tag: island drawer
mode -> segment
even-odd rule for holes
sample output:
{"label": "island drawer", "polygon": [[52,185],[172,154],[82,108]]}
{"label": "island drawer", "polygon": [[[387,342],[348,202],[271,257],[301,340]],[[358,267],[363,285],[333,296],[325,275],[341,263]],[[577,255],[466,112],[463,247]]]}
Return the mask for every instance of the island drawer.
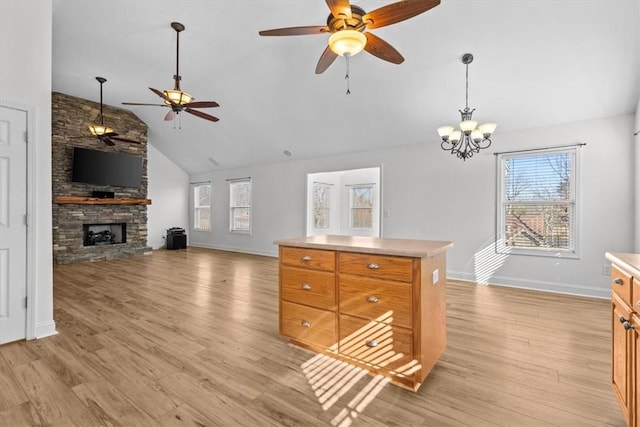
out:
{"label": "island drawer", "polygon": [[333,251],[293,247],[284,247],[280,247],[280,259],[282,264],[325,271],[335,271],[335,252]]}
{"label": "island drawer", "polygon": [[409,369],[412,364],[412,332],[408,330],[381,322],[370,321],[347,315],[340,315],[340,338],[338,352],[343,355],[375,367],[400,373],[405,369]]}
{"label": "island drawer", "polygon": [[[627,305],[632,305],[632,277],[628,274],[618,269],[615,265],[611,265],[611,283],[612,291],[616,293]],[[636,299],[640,299],[640,295],[634,295],[633,298]]]}
{"label": "island drawer", "polygon": [[360,253],[339,252],[339,271],[342,273],[347,273],[407,282],[412,282],[413,278],[413,259],[404,257],[384,256]]}
{"label": "island drawer", "polygon": [[366,318],[370,320],[381,320],[383,316],[390,316],[392,324],[412,329],[412,283],[396,282],[346,274],[340,274],[339,283],[339,302],[340,312]]}
{"label": "island drawer", "polygon": [[310,344],[327,348],[331,347],[337,342],[336,331],[336,316],[334,312],[310,307],[285,301],[281,301],[280,326],[280,333],[285,336]]}
{"label": "island drawer", "polygon": [[331,272],[304,269],[294,267],[282,266],[281,271],[281,298],[285,300],[298,303],[331,310],[335,310],[336,306],[335,280],[335,274]]}

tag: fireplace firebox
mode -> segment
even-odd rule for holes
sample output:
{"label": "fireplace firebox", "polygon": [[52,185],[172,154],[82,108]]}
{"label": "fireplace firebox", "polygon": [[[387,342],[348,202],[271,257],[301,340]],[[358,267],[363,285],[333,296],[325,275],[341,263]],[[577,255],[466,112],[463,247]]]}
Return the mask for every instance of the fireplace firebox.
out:
{"label": "fireplace firebox", "polygon": [[83,244],[85,246],[97,246],[117,244],[126,243],[126,223],[114,223],[110,224],[83,224],[83,237],[84,235]]}

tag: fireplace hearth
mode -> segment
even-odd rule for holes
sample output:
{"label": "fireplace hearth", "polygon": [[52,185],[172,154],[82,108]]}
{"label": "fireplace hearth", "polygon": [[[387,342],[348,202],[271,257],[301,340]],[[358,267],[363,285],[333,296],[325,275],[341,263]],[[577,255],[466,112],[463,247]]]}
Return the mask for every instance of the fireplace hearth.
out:
{"label": "fireplace hearth", "polygon": [[118,223],[114,224],[83,224],[83,237],[84,235],[83,244],[85,246],[100,246],[126,243],[126,223]]}

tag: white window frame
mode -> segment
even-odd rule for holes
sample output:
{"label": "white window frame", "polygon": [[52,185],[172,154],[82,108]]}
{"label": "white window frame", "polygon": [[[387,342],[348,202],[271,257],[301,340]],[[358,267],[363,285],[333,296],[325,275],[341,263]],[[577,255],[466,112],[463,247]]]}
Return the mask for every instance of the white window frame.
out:
{"label": "white window frame", "polygon": [[[560,258],[580,258],[579,243],[580,228],[579,223],[580,201],[580,153],[579,146],[573,146],[569,148],[553,148],[522,151],[517,152],[496,154],[497,187],[496,222],[496,252],[501,254],[538,256]],[[506,162],[515,157],[531,157],[565,153],[569,154],[573,161],[569,179],[570,191],[570,198],[565,201],[546,201],[538,199],[527,201],[519,201],[518,204],[553,205],[564,205],[568,207],[570,213],[569,228],[569,236],[570,246],[567,250],[553,247],[529,248],[506,245],[506,205],[510,202],[505,198],[506,172]]]}
{"label": "white window frame", "polygon": [[[357,184],[355,185],[350,185],[349,192],[349,228],[353,230],[372,230],[374,222],[374,212],[376,201],[375,197],[376,195],[375,188],[375,184]],[[354,209],[359,209],[354,207],[354,194],[355,190],[362,188],[369,188],[371,192],[372,196],[371,213],[371,227],[354,227],[354,218],[353,213]]]}
{"label": "white window frame", "polygon": [[[193,199],[193,227],[194,231],[205,232],[211,232],[213,228],[212,225],[213,219],[211,215],[212,188],[211,183],[199,183],[197,184],[193,184],[193,189],[192,193]],[[209,206],[199,206],[199,199],[198,195],[199,191],[199,187],[209,187]],[[200,227],[200,219],[199,221],[200,214],[199,212],[204,209],[208,210],[209,214],[209,228],[204,228]]]}
{"label": "white window frame", "polygon": [[[252,230],[252,210],[251,206],[252,202],[252,185],[251,178],[240,178],[238,179],[234,179],[228,180],[229,184],[229,232],[236,234],[251,234]],[[233,189],[235,185],[239,185],[240,184],[249,184],[249,202],[248,206],[234,205]],[[237,228],[234,222],[234,209],[248,209],[248,228],[246,229]]]}

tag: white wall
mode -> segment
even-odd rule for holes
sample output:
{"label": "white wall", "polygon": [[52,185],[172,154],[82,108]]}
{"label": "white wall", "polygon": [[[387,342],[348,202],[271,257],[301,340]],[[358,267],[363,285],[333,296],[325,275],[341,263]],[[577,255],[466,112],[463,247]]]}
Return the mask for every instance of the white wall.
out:
{"label": "white wall", "polygon": [[157,249],[165,246],[166,229],[173,227],[181,227],[188,231],[189,223],[189,175],[181,169],[158,150],[148,143],[148,198],[152,199],[152,204],[147,207],[148,219],[148,237],[147,244],[153,248]]}
{"label": "white wall", "polygon": [[635,137],[635,195],[635,251],[636,253],[640,253],[640,169],[640,100],[639,98],[635,116],[635,126],[632,132],[639,132]]}
{"label": "white wall", "polygon": [[[608,298],[609,294],[609,280],[602,272],[602,266],[607,264],[603,254],[608,251],[631,252],[634,246],[634,151],[632,133],[635,118],[630,115],[507,133],[496,132],[493,147],[465,162],[441,150],[437,140],[428,137],[422,145],[349,154],[335,157],[296,161],[200,174],[191,177],[193,181],[211,180],[213,188],[213,231],[209,233],[191,233],[191,245],[277,256],[277,248],[272,242],[277,239],[304,236],[305,230],[306,173],[383,166],[382,196],[384,209],[391,214],[383,220],[383,237],[427,239],[453,241],[454,247],[448,254],[448,277],[475,280],[481,275],[490,283]],[[582,173],[580,259],[559,259],[518,255],[502,258],[495,257],[493,247],[495,220],[495,152],[568,144],[587,142],[587,146],[582,149]],[[228,234],[228,193],[224,179],[251,175],[253,184],[253,234],[249,236],[236,236]]]}
{"label": "white wall", "polygon": [[31,225],[28,233],[34,236],[30,242],[34,248],[28,286],[34,293],[31,300],[35,300],[34,329],[30,338],[47,336],[56,332],[53,317],[52,240],[51,177],[51,90],[52,48],[52,3],[48,1],[17,1],[1,0],[0,5],[0,104],[27,109],[30,129],[29,146],[29,158],[33,166],[29,174],[29,181],[31,185]]}

